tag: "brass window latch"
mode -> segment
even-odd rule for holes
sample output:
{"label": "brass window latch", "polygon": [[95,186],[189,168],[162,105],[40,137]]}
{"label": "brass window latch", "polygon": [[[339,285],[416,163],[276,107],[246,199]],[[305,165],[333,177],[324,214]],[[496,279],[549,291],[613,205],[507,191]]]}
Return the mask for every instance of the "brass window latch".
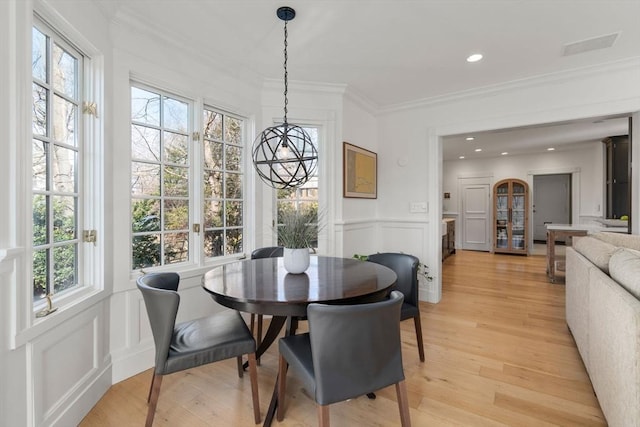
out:
{"label": "brass window latch", "polygon": [[36,313],[36,318],[41,318],[47,316],[52,313],[56,311],[57,311],[58,307],[53,307],[52,302],[52,294],[50,293],[45,296],[47,302],[47,306],[40,311]]}
{"label": "brass window latch", "polygon": [[97,242],[97,230],[83,230],[83,242],[90,243],[94,243],[95,246]]}

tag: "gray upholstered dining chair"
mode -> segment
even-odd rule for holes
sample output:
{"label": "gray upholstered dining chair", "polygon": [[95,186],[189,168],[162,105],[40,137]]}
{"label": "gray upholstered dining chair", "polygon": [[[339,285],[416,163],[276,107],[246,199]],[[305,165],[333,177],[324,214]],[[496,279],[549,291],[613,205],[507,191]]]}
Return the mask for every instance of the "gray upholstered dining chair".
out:
{"label": "gray upholstered dining chair", "polygon": [[400,313],[403,297],[400,292],[393,291],[389,299],[379,302],[354,305],[309,304],[307,312],[309,333],[281,338],[279,342],[279,362],[277,419],[281,422],[284,418],[287,363],[302,380],[305,388],[316,400],[319,426],[329,426],[329,405],[365,394],[395,384],[402,427],[410,426],[410,416],[402,361],[400,335]]}
{"label": "gray upholstered dining chair", "polygon": [[[251,253],[251,259],[272,258],[281,257],[283,256],[284,248],[281,246],[274,246],[270,247],[264,247],[256,249]],[[263,319],[263,315],[258,313],[257,318],[257,331],[256,338],[258,347],[262,341]],[[256,317],[256,313],[251,313],[250,322],[250,330],[253,335],[255,330]]]}
{"label": "gray upholstered dining chair", "polygon": [[143,296],[155,344],[155,366],[148,398],[147,427],[152,426],[163,376],[169,374],[210,363],[235,357],[238,361],[238,374],[242,378],[242,356],[248,354],[254,416],[256,424],[260,422],[260,414],[256,360],[256,343],[245,323],[238,312],[228,310],[206,317],[179,323],[175,323],[180,297],[177,291],[180,279],[177,273],[152,273],[137,278],[137,285]]}
{"label": "gray upholstered dining chair", "polygon": [[419,264],[419,259],[412,255],[400,253],[378,253],[367,256],[368,261],[383,265],[393,270],[397,276],[397,281],[396,285],[393,289],[400,291],[404,296],[404,300],[401,312],[401,320],[405,320],[413,318],[415,327],[419,357],[422,363],[425,359],[419,307],[418,286],[418,280],[417,275]]}

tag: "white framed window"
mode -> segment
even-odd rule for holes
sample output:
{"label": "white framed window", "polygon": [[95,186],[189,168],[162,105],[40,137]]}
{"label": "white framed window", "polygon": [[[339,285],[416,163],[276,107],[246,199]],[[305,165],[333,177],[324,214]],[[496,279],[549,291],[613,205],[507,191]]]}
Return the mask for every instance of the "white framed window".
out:
{"label": "white framed window", "polygon": [[203,113],[203,151],[204,169],[203,173],[204,221],[204,255],[208,258],[238,254],[243,253],[244,221],[244,175],[243,164],[244,121],[240,118],[205,106]]}
{"label": "white framed window", "polygon": [[[315,212],[315,217],[318,218],[319,204],[319,190],[318,167],[313,176],[303,185],[298,188],[276,190],[276,220],[279,225],[282,211],[283,212],[294,210],[311,210]],[[320,128],[313,126],[308,126],[302,125],[301,127],[308,133],[314,146],[318,149]],[[318,247],[317,238],[313,245],[314,249]],[[279,238],[278,245],[281,245]]]}
{"label": "white framed window", "polygon": [[244,155],[245,121],[242,117],[168,93],[162,90],[133,82],[131,90],[131,270],[147,269],[169,265],[185,265],[243,253],[244,221]]}
{"label": "white framed window", "polygon": [[191,175],[190,134],[193,107],[191,102],[155,89],[147,88],[141,85],[131,85],[131,215],[132,249],[131,266],[133,270],[185,262],[191,260],[190,247],[190,179]]}
{"label": "white framed window", "polygon": [[84,79],[84,55],[39,18],[35,17],[32,32],[32,93],[31,144],[32,172],[31,181],[32,217],[32,265],[33,301],[34,307],[42,305],[44,296],[53,296],[80,287],[83,279],[83,251],[82,242],[84,194],[83,183],[85,136],[83,129],[82,110]]}

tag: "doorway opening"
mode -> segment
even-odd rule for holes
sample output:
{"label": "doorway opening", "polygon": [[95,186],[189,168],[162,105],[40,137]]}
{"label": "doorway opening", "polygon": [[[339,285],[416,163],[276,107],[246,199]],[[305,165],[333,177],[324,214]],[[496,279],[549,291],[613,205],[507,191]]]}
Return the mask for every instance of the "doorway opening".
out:
{"label": "doorway opening", "polygon": [[551,223],[556,224],[571,224],[572,212],[572,194],[571,190],[572,184],[572,175],[568,173],[563,173],[559,174],[533,175],[533,204],[532,208],[533,226],[533,237],[534,243],[546,243],[546,225]]}

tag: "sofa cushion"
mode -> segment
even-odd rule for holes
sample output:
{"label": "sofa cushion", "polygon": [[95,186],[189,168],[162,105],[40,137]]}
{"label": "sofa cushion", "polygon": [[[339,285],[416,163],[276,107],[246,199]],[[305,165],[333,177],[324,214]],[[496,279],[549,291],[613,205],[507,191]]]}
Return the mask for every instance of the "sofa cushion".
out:
{"label": "sofa cushion", "polygon": [[615,246],[611,244],[590,236],[585,236],[583,237],[575,238],[573,245],[576,251],[583,255],[601,270],[607,274],[609,273],[609,262],[612,255],[616,248]]}
{"label": "sofa cushion", "polygon": [[640,299],[640,252],[635,250],[624,248],[618,248],[610,258],[609,265],[610,276],[624,288],[638,299]]}
{"label": "sofa cushion", "polygon": [[617,247],[623,247],[632,249],[640,251],[640,235],[632,235],[623,233],[609,232],[600,232],[590,235],[600,240],[611,244]]}

